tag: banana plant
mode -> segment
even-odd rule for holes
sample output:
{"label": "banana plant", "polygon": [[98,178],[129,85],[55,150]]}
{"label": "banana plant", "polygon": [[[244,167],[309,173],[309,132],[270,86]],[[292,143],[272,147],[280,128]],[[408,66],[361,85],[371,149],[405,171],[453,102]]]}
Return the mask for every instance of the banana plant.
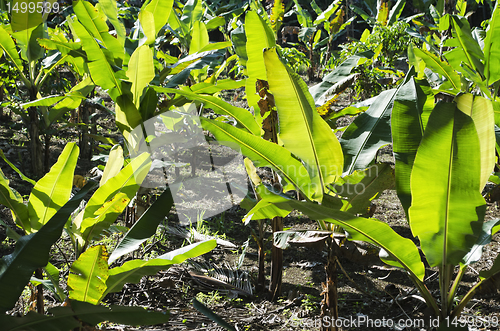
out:
{"label": "banana plant", "polygon": [[[33,101],[40,98],[49,77],[53,74],[55,70],[70,59],[71,55],[67,54],[55,59],[42,47],[38,44],[37,39],[48,37],[49,30],[44,22],[34,26],[28,19],[18,20],[11,25],[0,24],[0,47],[8,62],[16,71],[27,97],[28,101]],[[45,163],[43,145],[39,136],[48,130],[51,123],[48,112],[46,107],[37,107],[33,106],[20,114],[28,129],[30,156],[33,176],[40,178],[48,169],[48,144],[50,140],[50,134],[45,137]],[[36,12],[32,14],[40,17],[32,17],[33,21],[41,20],[42,14]]]}

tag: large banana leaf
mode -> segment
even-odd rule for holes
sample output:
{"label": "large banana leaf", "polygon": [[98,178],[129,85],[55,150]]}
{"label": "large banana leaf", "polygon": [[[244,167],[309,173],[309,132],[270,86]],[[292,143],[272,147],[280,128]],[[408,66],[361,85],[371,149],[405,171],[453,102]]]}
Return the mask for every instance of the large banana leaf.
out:
{"label": "large banana leaf", "polygon": [[167,22],[171,13],[174,0],[152,0],[144,9],[140,9],[151,12],[153,14],[155,33],[155,37],[161,29]]}
{"label": "large banana leaf", "polygon": [[334,182],[341,175],[344,161],[341,146],[333,131],[317,112],[312,98],[304,81],[288,67],[282,63],[274,49],[269,49],[264,52],[264,58],[270,90],[274,96],[279,118],[279,136],[285,147],[303,161],[314,185],[314,193],[313,198],[320,200],[323,194],[325,185]]}
{"label": "large banana leaf", "polygon": [[331,88],[335,86],[338,83],[349,80],[351,76],[352,78],[356,74],[351,74],[351,70],[357,65],[361,57],[357,55],[352,55],[338,66],[330,73],[324,77],[322,82],[312,86],[309,90],[314,100],[317,107],[321,106],[329,100],[327,98],[330,93]]}
{"label": "large banana leaf", "polygon": [[383,249],[389,256],[380,256],[383,261],[390,265],[404,268],[412,275],[422,281],[425,275],[425,267],[421,260],[418,249],[411,240],[400,236],[388,225],[375,219],[357,217],[349,213],[330,208],[311,202],[302,202],[295,200],[281,197],[281,202],[278,202],[279,197],[274,197],[275,205],[280,208],[285,209],[296,209],[307,215],[312,219],[319,220],[323,220],[340,226],[349,233],[350,239],[364,241],[371,243]]}
{"label": "large banana leaf", "polygon": [[489,27],[486,33],[486,37],[484,41],[484,49],[483,49],[485,61],[485,67],[484,72],[486,80],[486,85],[491,85],[499,80],[500,80],[500,66],[498,60],[500,57],[500,40],[497,39],[500,32],[500,9],[499,4],[497,1],[489,23]]}
{"label": "large banana leaf", "polygon": [[383,163],[381,164],[376,164],[363,171],[357,170],[350,175],[342,178],[333,184],[332,186],[337,194],[344,198],[345,203],[341,210],[355,215],[358,214],[365,214],[369,209],[371,201],[377,198],[382,191],[392,188],[394,184],[394,172],[389,164]]}
{"label": "large banana leaf", "polygon": [[195,21],[192,28],[191,35],[191,42],[189,46],[189,53],[190,55],[200,51],[207,45],[209,44],[209,39],[208,32],[206,26],[203,22],[199,21]]}
{"label": "large banana leaf", "polygon": [[408,216],[408,209],[411,204],[410,177],[416,153],[424,132],[431,111],[434,106],[434,97],[426,81],[418,84],[413,77],[407,83],[401,86],[395,97],[391,120],[391,125],[393,144],[393,151],[396,162],[395,168],[396,188],[397,194],[405,211],[406,216]]}
{"label": "large banana leaf", "polygon": [[360,114],[348,127],[345,131],[340,141],[344,154],[344,174],[350,174],[356,170],[362,170],[368,167],[375,157],[377,152],[381,147],[391,143],[391,133],[390,120],[394,97],[397,93],[397,89],[392,89],[383,92],[378,96],[366,112]]}
{"label": "large banana leaf", "polygon": [[[44,57],[45,50],[38,44],[36,40],[47,36],[47,32],[45,26],[42,24],[37,26],[33,25],[29,28],[25,29],[12,33],[12,37],[16,40],[16,43],[20,50],[21,57],[26,61],[32,66],[40,59]],[[30,69],[30,74],[33,74],[33,66]]]}
{"label": "large banana leaf", "polygon": [[0,204],[1,204],[9,208],[12,214],[13,219],[17,225],[21,226],[24,229],[29,232],[31,228],[29,221],[28,212],[26,205],[24,205],[23,200],[20,194],[14,189],[10,188],[8,179],[0,168]]}
{"label": "large banana leaf", "polygon": [[246,90],[247,100],[249,107],[254,109],[255,116],[260,119],[260,114],[258,104],[260,98],[256,90],[256,83],[258,79],[267,81],[266,67],[264,63],[263,54],[263,50],[272,47],[276,46],[274,35],[271,27],[267,25],[263,18],[253,11],[248,11],[245,17],[246,49],[248,60],[246,64],[248,77],[246,83]]}
{"label": "large banana leaf", "polygon": [[410,224],[413,234],[420,239],[421,246],[428,261],[431,266],[457,265],[470,250],[480,234],[486,206],[484,199],[480,193],[481,165],[479,138],[472,119],[457,108],[455,103],[443,103],[438,104],[431,114],[415,159],[411,176],[411,186],[412,204],[409,210]]}
{"label": "large banana leaf", "polygon": [[123,152],[123,148],[119,145],[114,145],[111,149],[109,153],[109,157],[103,172],[99,185],[102,186],[111,178],[117,175],[120,171],[123,165],[124,161]]}
{"label": "large banana leaf", "polygon": [[426,66],[432,70],[436,73],[441,75],[445,77],[451,85],[452,90],[449,92],[454,93],[458,93],[461,88],[461,79],[459,75],[455,69],[447,63],[441,60],[436,56],[428,51],[422,50],[418,48],[413,48],[414,56],[421,58],[425,62]]}
{"label": "large banana leaf", "polygon": [[166,215],[168,214],[174,202],[171,191],[167,188],[134,224],[121,240],[113,251],[109,259],[109,264],[113,263],[118,258],[139,248],[141,244],[154,235],[160,222],[164,220]]}
{"label": "large banana leaf", "polygon": [[93,304],[98,304],[100,299],[106,288],[106,281],[108,277],[108,254],[105,245],[98,245],[90,248],[86,251],[71,265],[70,274],[68,277],[69,297],[74,300],[86,302]]}
{"label": "large banana leaf", "polygon": [[[100,14],[94,6],[89,1],[78,1],[73,5],[73,9],[78,19],[92,36],[94,38],[100,40],[107,50],[111,52],[112,56],[115,58],[123,59],[124,55],[123,47],[118,40],[109,33],[109,29],[104,16]],[[82,36],[78,35],[81,39]]]}
{"label": "large banana leaf", "polygon": [[159,87],[153,87],[157,92],[164,93],[173,93],[181,95],[193,101],[199,101],[204,103],[205,108],[211,108],[215,112],[219,114],[231,116],[237,120],[240,126],[246,129],[250,133],[257,136],[260,136],[260,128],[252,115],[248,110],[230,105],[229,103],[223,101],[219,98],[195,93],[183,90],[174,89]]}
{"label": "large banana leaf", "polygon": [[493,106],[490,100],[480,96],[475,96],[469,93],[460,95],[456,98],[457,108],[459,109],[472,118],[479,137],[481,168],[481,178],[479,190],[481,192],[486,184],[495,166],[495,147],[496,143],[494,127],[494,113]]}
{"label": "large banana leaf", "polygon": [[44,177],[37,182],[29,196],[28,209],[29,218],[32,229],[37,230],[41,228],[62,206],[65,203],[69,200],[73,183],[73,177],[79,152],[78,146],[74,143],[68,143],[59,157],[56,163]]}
{"label": "large banana leaf", "polygon": [[155,76],[155,71],[153,61],[153,54],[148,45],[143,45],[137,48],[136,48],[131,57],[128,64],[128,69],[126,73],[128,77],[128,81],[132,82],[131,90],[136,108],[139,109],[142,95],[144,90],[149,83]]}
{"label": "large banana leaf", "polygon": [[75,233],[79,233],[81,237],[79,238],[82,249],[94,237],[99,235],[102,230],[110,226],[112,222],[116,219],[126,206],[126,202],[132,199],[148,172],[151,162],[149,154],[143,153],[134,159],[115,176],[109,179],[105,184],[98,188],[88,202],[84,210],[79,213],[73,222],[73,229]]}
{"label": "large banana leaf", "polygon": [[459,18],[455,15],[451,16],[451,21],[453,25],[453,31],[459,46],[457,47],[461,52],[462,56],[462,60],[466,63],[472,68],[480,75],[482,75],[484,71],[484,66],[482,62],[484,59],[484,54],[479,45],[473,37],[471,33],[470,26],[466,18]]}
{"label": "large banana leaf", "polygon": [[88,61],[87,64],[93,81],[104,89],[109,89],[118,88],[120,96],[122,94],[120,80],[127,79],[123,70],[119,70],[115,72],[111,64],[113,60],[111,52],[107,49],[101,47],[94,37],[86,29],[80,22],[68,19],[70,26],[75,33],[82,41],[84,51],[86,52]]}
{"label": "large banana leaf", "polygon": [[103,299],[106,294],[120,291],[125,283],[138,283],[144,275],[155,275],[158,271],[167,269],[174,264],[179,264],[190,258],[197,257],[210,251],[216,247],[216,240],[209,240],[185,246],[178,249],[162,255],[154,259],[146,261],[137,259],[125,262],[122,266],[110,269],[109,272],[109,277],[106,283],[107,289],[103,295]]}
{"label": "large banana leaf", "polygon": [[22,237],[17,241],[14,252],[8,255],[3,256],[0,262],[0,291],[2,294],[0,297],[0,311],[6,311],[13,308],[20,295],[36,269],[47,265],[49,258],[49,252],[51,247],[60,237],[64,226],[73,211],[78,207],[85,196],[95,185],[95,182],[89,181],[73,198],[65,203],[56,213],[39,231]]}
{"label": "large banana leaf", "polygon": [[116,0],[100,0],[99,3],[100,7],[110,22],[113,26],[116,32],[116,37],[121,47],[123,48],[125,43],[126,35],[126,30],[124,25],[118,18],[118,13],[117,4]]}
{"label": "large banana leaf", "polygon": [[211,132],[215,137],[219,143],[230,147],[236,150],[241,150],[241,153],[251,159],[257,167],[269,166],[278,171],[288,183],[290,183],[301,190],[307,197],[312,197],[313,193],[311,182],[306,169],[287,149],[241,130],[234,127],[228,124],[203,118],[200,118],[203,127]]}
{"label": "large banana leaf", "polygon": [[77,321],[79,320],[94,326],[102,322],[107,321],[118,324],[139,325],[154,325],[168,322],[169,318],[168,312],[162,312],[148,311],[141,307],[133,307],[112,305],[109,307],[101,306],[97,306],[84,302],[69,300],[68,305],[49,309],[51,316],[39,314],[32,311],[25,316],[21,317],[17,317],[6,315],[0,316],[0,320],[3,330],[8,331],[20,330],[25,331],[51,330],[56,331],[64,331],[81,328],[83,326]]}

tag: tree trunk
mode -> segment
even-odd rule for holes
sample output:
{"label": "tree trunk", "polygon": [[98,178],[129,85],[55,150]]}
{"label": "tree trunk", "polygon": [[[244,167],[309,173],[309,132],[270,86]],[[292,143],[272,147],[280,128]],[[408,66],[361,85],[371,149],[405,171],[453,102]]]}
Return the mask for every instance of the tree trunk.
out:
{"label": "tree trunk", "polygon": [[90,160],[92,156],[92,150],[90,142],[90,138],[88,134],[89,118],[90,115],[89,106],[84,103],[80,107],[80,120],[84,125],[80,127],[80,155],[81,159]]}
{"label": "tree trunk", "polygon": [[[272,301],[276,300],[281,294],[281,290],[283,271],[283,250],[272,245],[271,266],[271,280],[269,288],[270,296]],[[273,236],[275,232],[279,231],[283,231],[283,217],[274,217],[271,221]]]}
{"label": "tree trunk", "polygon": [[40,133],[38,113],[36,107],[29,107],[28,110],[29,122],[28,126],[29,142],[29,147],[31,163],[31,168],[34,179],[38,179],[44,175],[43,162],[43,145],[40,139]]}
{"label": "tree trunk", "polygon": [[336,254],[338,246],[333,238],[329,238],[327,243],[328,253],[328,260],[325,268],[326,274],[326,282],[322,283],[323,289],[322,296],[323,294],[323,300],[321,304],[321,331],[337,331],[338,329],[335,325],[335,323],[338,318],[338,311],[337,280],[337,256]]}
{"label": "tree trunk", "polygon": [[[40,284],[36,286],[37,297],[36,295],[37,300],[36,307],[37,307],[37,311],[38,313],[43,315],[44,313],[44,301],[43,286],[44,285]],[[43,272],[41,268],[39,268],[35,270],[35,277],[39,279],[43,280]]]}

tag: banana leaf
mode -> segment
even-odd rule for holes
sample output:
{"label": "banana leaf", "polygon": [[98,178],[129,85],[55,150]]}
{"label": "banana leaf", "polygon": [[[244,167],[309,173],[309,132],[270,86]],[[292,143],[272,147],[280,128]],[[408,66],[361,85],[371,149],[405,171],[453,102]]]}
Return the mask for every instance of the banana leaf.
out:
{"label": "banana leaf", "polygon": [[126,34],[126,30],[124,24],[118,18],[118,11],[117,4],[116,0],[100,0],[99,3],[100,7],[114,28],[116,33],[116,37],[121,47],[123,48],[125,44]]}
{"label": "banana leaf", "polygon": [[496,143],[494,127],[494,110],[491,101],[481,96],[475,96],[469,93],[460,95],[456,98],[457,108],[459,109],[472,118],[479,138],[481,167],[481,180],[479,189],[481,193],[495,167],[495,147]]}
{"label": "banana leaf", "polygon": [[484,71],[484,66],[482,62],[484,59],[484,55],[482,49],[472,36],[470,26],[466,18],[458,18],[456,15],[451,16],[451,20],[453,27],[452,31],[457,40],[459,45],[457,49],[461,50],[462,57],[462,61],[466,62],[469,66],[475,70],[479,75],[483,75]]}
{"label": "banana leaf", "polygon": [[9,181],[8,179],[0,168],[0,203],[10,209],[13,219],[18,226],[22,227],[25,231],[29,231],[31,227],[29,222],[28,211],[27,207],[23,202],[21,195],[15,190],[9,186]]}
{"label": "banana leaf", "polygon": [[219,143],[230,147],[235,150],[240,151],[245,156],[251,159],[257,167],[269,166],[279,172],[285,180],[301,190],[307,197],[312,197],[313,193],[311,182],[306,169],[287,149],[241,130],[228,124],[203,118],[200,118],[203,127],[211,132],[215,137]]}
{"label": "banana leaf", "polygon": [[106,281],[108,277],[108,254],[105,246],[101,245],[97,245],[88,249],[71,265],[70,272],[68,279],[69,296],[72,300],[76,300],[90,303],[95,305],[98,304],[100,299],[106,288]]}
{"label": "banana leaf", "polygon": [[229,115],[236,119],[240,126],[246,129],[250,133],[257,136],[260,136],[260,128],[252,115],[248,110],[230,105],[229,103],[223,101],[219,98],[215,97],[191,92],[183,90],[173,89],[158,87],[153,87],[157,92],[164,93],[174,93],[185,97],[190,100],[203,102],[205,108],[211,108],[215,112],[222,115]]}
{"label": "banana leaf", "polygon": [[68,143],[59,157],[56,163],[44,177],[40,179],[34,187],[29,197],[28,206],[28,211],[31,228],[34,230],[38,230],[68,201],[70,197],[73,184],[73,177],[79,152],[78,146],[74,143]]}
{"label": "banana leaf", "polygon": [[397,89],[392,89],[383,92],[378,96],[368,110],[358,116],[348,127],[345,131],[340,140],[345,159],[344,164],[344,174],[351,174],[353,171],[366,169],[374,159],[378,150],[391,142],[391,133],[390,120],[394,97],[397,93]]}
{"label": "banana leaf", "polygon": [[158,271],[167,269],[174,264],[179,264],[190,258],[197,257],[210,251],[216,247],[216,239],[202,242],[189,245],[162,255],[154,259],[146,261],[137,259],[125,262],[122,266],[113,268],[109,270],[109,277],[106,283],[106,290],[101,299],[105,297],[106,294],[121,291],[125,283],[137,283],[141,280],[143,276],[156,274]]}
{"label": "banana leaf", "polygon": [[485,73],[486,84],[489,86],[500,80],[500,66],[497,61],[500,56],[500,43],[497,38],[500,33],[500,9],[499,4],[500,3],[496,2],[489,24],[489,28],[486,33],[486,37],[484,41],[484,50],[483,48],[485,62],[484,75]]}
{"label": "banana leaf", "polygon": [[142,95],[145,88],[155,76],[155,71],[153,61],[153,54],[148,45],[142,45],[134,51],[129,61],[127,71],[128,81],[132,83],[131,90],[136,108],[139,109]]}
{"label": "banana leaf", "polygon": [[455,69],[447,63],[442,61],[436,56],[428,51],[422,50],[418,48],[413,48],[414,55],[420,58],[424,61],[428,68],[432,70],[436,73],[446,78],[451,85],[452,90],[449,92],[455,94],[459,92],[461,88],[461,79],[459,75]]}
{"label": "banana leaf", "polygon": [[23,64],[19,55],[17,51],[16,46],[13,40],[7,31],[0,25],[0,46],[3,51],[8,59],[13,63],[19,74],[19,76],[28,87],[31,84],[24,74],[23,71]]}
{"label": "banana leaf", "polygon": [[[120,42],[109,33],[109,29],[105,19],[89,1],[80,1],[73,4],[73,9],[78,19],[93,38],[100,40],[107,50],[111,53],[113,58],[123,59],[124,55],[123,45],[120,45]],[[88,57],[90,55],[87,51]],[[82,36],[78,35],[81,39]]]}
{"label": "banana leaf", "polygon": [[141,307],[132,307],[111,305],[110,307],[98,306],[83,302],[73,300],[69,300],[68,305],[49,309],[51,316],[39,314],[32,311],[22,317],[17,317],[5,315],[0,316],[0,320],[3,330],[8,331],[20,330],[27,331],[52,330],[57,331],[65,331],[83,327],[77,320],[93,325],[106,321],[119,324],[138,325],[154,325],[168,322],[169,318],[168,312],[162,312],[148,311]]}
{"label": "banana leaf", "polygon": [[171,191],[168,187],[134,224],[120,241],[109,258],[109,264],[113,263],[116,259],[135,250],[141,246],[141,244],[155,234],[157,228],[161,221],[163,221],[169,212],[174,202]]}
{"label": "banana leaf", "polygon": [[114,145],[111,149],[109,153],[109,157],[103,172],[99,185],[102,186],[111,178],[117,175],[120,171],[124,163],[123,150],[120,145]]}
{"label": "banana leaf", "polygon": [[263,54],[264,49],[276,46],[274,35],[271,27],[267,25],[263,18],[253,11],[248,11],[245,17],[246,51],[248,59],[246,63],[248,77],[246,81],[246,92],[248,105],[251,109],[253,108],[256,118],[259,119],[260,117],[258,102],[260,98],[256,90],[256,83],[258,79],[267,81],[266,67],[264,63]]}
{"label": "banana leaf", "polygon": [[455,103],[442,103],[438,103],[431,114],[421,142],[416,155],[411,176],[411,188],[412,204],[409,210],[409,216],[410,226],[414,236],[418,237],[428,262],[432,266],[457,265],[470,250],[480,235],[486,207],[486,203],[480,192],[481,172],[481,163],[479,138],[472,119],[457,108]]}
{"label": "banana leaf", "polygon": [[333,182],[341,176],[344,161],[341,146],[333,131],[317,112],[312,98],[304,81],[296,74],[283,64],[276,53],[275,49],[269,49],[264,52],[264,58],[270,90],[274,96],[279,118],[279,137],[284,144],[285,148],[301,159],[304,163],[314,186],[313,198],[320,200],[323,194],[325,185]]}
{"label": "banana leaf", "polygon": [[376,219],[357,217],[349,213],[330,208],[311,202],[302,202],[281,197],[281,201],[277,202],[278,198],[275,198],[275,205],[280,208],[285,209],[296,209],[307,215],[312,219],[321,220],[341,226],[345,231],[349,233],[349,239],[364,241],[368,242],[378,247],[382,248],[381,253],[387,253],[387,255],[380,255],[381,260],[390,265],[404,268],[414,277],[422,281],[425,275],[425,267],[421,260],[418,249],[412,241],[399,235],[388,225]]}
{"label": "banana leaf", "polygon": [[391,121],[391,128],[393,140],[393,151],[396,162],[395,168],[396,190],[408,220],[408,209],[411,204],[410,177],[416,153],[424,132],[431,111],[434,106],[434,97],[427,82],[418,82],[412,77],[406,84],[402,85],[396,95],[392,112]]}
{"label": "banana leaf", "polygon": [[89,181],[73,198],[64,204],[39,231],[22,237],[17,241],[14,252],[8,255],[3,256],[0,262],[0,291],[2,294],[0,297],[0,311],[6,311],[12,309],[35,270],[46,266],[49,260],[49,252],[52,246],[61,236],[62,230],[68,219],[89,191],[95,186],[95,182]]}

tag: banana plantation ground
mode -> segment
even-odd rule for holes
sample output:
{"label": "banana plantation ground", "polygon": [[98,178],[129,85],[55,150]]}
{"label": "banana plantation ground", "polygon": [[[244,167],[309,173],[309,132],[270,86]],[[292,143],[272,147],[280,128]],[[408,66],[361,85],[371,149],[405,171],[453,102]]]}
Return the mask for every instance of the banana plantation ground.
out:
{"label": "banana plantation ground", "polygon": [[[194,227],[203,235],[218,236],[226,242],[202,257],[194,259],[199,265],[185,263],[160,272],[155,276],[145,277],[137,284],[127,284],[121,292],[108,295],[104,303],[144,307],[160,311],[170,311],[170,321],[164,325],[140,327],[103,323],[100,328],[106,330],[223,330],[194,307],[192,302],[195,297],[239,330],[319,330],[320,310],[327,258],[322,244],[308,247],[291,247],[285,250],[282,294],[277,301],[270,301],[267,291],[255,292],[251,296],[235,287],[228,286],[232,278],[247,279],[233,273],[242,253],[241,247],[249,240],[249,245],[239,272],[248,274],[248,281],[255,285],[258,271],[257,248],[251,237],[251,225],[245,226],[242,221],[246,211],[237,206]],[[350,247],[340,258],[338,272],[338,304],[341,330],[427,330],[434,317],[419,298],[415,287],[403,271],[384,265],[369,247]],[[481,289],[465,310],[459,322],[468,322],[472,330],[500,330],[494,323],[500,318],[500,303],[497,282],[496,286]],[[171,230],[180,222],[173,210],[154,236],[133,257],[151,258],[185,245],[188,237]],[[412,237],[400,203],[393,189],[387,189],[371,206],[372,216],[388,224],[404,237]],[[0,147],[19,170],[29,169],[30,164],[24,138],[16,131],[14,117],[10,125],[1,125]],[[500,248],[500,237],[498,233],[486,247],[482,259],[464,276],[463,290],[459,289],[458,296],[462,295],[477,281],[479,272],[490,267]],[[72,259],[69,239],[63,237],[53,249],[51,261],[68,274],[67,259]],[[297,211],[284,219],[284,227],[294,229],[315,229],[318,225]],[[31,187],[18,176],[4,161],[0,159],[0,165],[13,186],[23,195],[29,194]],[[57,157],[67,142],[72,141],[77,132],[69,130],[57,137],[50,154]],[[25,314],[27,309],[34,309],[32,292],[27,288],[12,313]],[[119,138],[113,118],[101,112],[98,122],[107,132],[109,137]],[[1,255],[12,253],[14,242],[8,238],[4,227],[0,227]],[[426,274],[430,289],[437,294],[439,288],[436,269],[428,268]],[[377,160],[394,166],[392,151],[389,145],[379,152]],[[79,162],[76,174],[89,177],[89,171],[100,162]],[[500,215],[497,202],[488,203],[486,220],[497,219]],[[44,291],[46,309],[60,304],[49,291]],[[12,218],[8,209],[2,207],[0,219],[12,225]],[[113,248],[122,234],[115,234],[104,243]],[[266,245],[266,274],[269,275],[270,242]],[[343,121],[347,125],[353,120],[346,117]],[[197,174],[201,176],[204,171],[201,166]],[[259,175],[264,179],[269,175],[263,172]],[[125,226],[123,215],[118,222]],[[215,268],[217,272],[206,272]],[[217,280],[227,280],[223,284]]]}

